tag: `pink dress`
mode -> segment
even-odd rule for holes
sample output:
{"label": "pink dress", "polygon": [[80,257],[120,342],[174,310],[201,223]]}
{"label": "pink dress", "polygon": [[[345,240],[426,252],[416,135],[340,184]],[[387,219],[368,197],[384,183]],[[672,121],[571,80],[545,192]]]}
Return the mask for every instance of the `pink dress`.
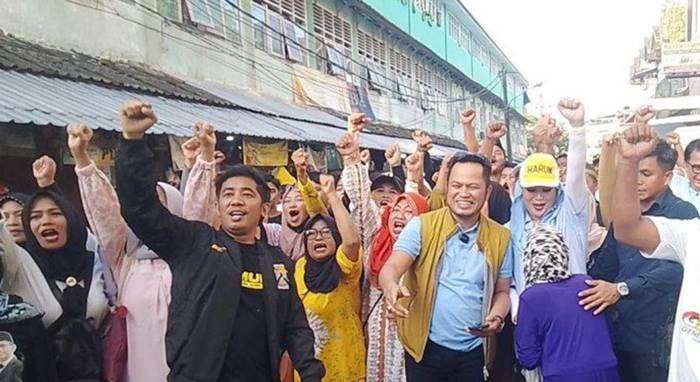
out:
{"label": "pink dress", "polygon": [[[151,251],[141,243],[129,229],[125,221],[119,213],[120,207],[116,192],[105,175],[93,164],[76,170],[83,206],[91,228],[98,240],[103,255],[113,274],[119,293],[118,302],[126,307],[129,313],[126,318],[128,342],[128,355],[126,380],[130,382],[150,381],[155,382],[166,381],[169,370],[166,360],[165,337],[167,326],[168,308],[171,298],[172,275],[166,262],[155,257]],[[168,207],[173,214],[182,211],[183,217],[193,220],[209,221],[211,213],[210,205],[198,203],[211,201],[215,174],[214,165],[198,159],[189,177],[185,193],[184,206],[180,194],[162,185],[166,195]]]}

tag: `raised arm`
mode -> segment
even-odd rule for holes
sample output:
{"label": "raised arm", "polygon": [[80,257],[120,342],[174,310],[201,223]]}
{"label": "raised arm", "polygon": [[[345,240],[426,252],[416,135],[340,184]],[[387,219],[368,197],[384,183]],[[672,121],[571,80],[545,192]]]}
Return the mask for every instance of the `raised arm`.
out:
{"label": "raised arm", "polygon": [[156,193],[156,166],[153,154],[148,148],[144,136],[145,132],[156,123],[157,119],[149,103],[137,101],[130,101],[122,109],[120,114],[123,133],[117,152],[116,170],[117,192],[121,205],[122,215],[137,236],[141,240],[164,260],[171,260],[181,254],[191,253],[196,231],[200,230],[199,223],[190,222],[172,215],[160,202]]}
{"label": "raised arm", "polygon": [[417,151],[407,157],[405,161],[407,173],[406,186],[406,192],[417,192],[426,197],[430,195],[423,182],[423,176],[424,162],[423,158],[425,153],[421,151]]}
{"label": "raised arm", "polygon": [[[435,172],[431,161],[429,152],[433,145],[433,140],[425,131],[415,130],[412,136],[417,145],[417,152],[421,153],[421,159],[422,163],[421,168],[421,178],[416,180],[424,194],[427,195],[428,191],[425,186],[426,181],[431,187],[434,187],[434,183],[432,177]],[[425,179],[424,183],[423,179]]]}
{"label": "raised arm", "polygon": [[605,227],[610,227],[612,212],[612,201],[614,192],[617,155],[617,142],[612,135],[604,137],[603,141],[598,172],[599,184],[600,207],[602,222]]}
{"label": "raised arm", "polygon": [[568,150],[567,169],[565,190],[574,207],[576,213],[581,213],[587,211],[589,200],[589,193],[585,181],[586,150],[585,131],[585,110],[583,104],[579,101],[565,98],[560,101],[558,105],[559,111],[570,123]]}
{"label": "raised arm", "polygon": [[554,148],[554,144],[561,136],[561,131],[557,126],[556,119],[547,114],[539,118],[532,133],[535,146],[536,152],[545,153],[552,155],[555,155]]}
{"label": "raised arm", "polygon": [[676,165],[676,169],[681,169],[682,171],[681,175],[687,176],[685,170],[686,166],[685,157],[685,153],[682,145],[680,141],[680,136],[675,132],[669,132],[666,137],[667,137],[667,141],[677,153],[678,157]]}
{"label": "raised arm", "polygon": [[199,122],[195,126],[195,139],[200,149],[200,153],[190,171],[185,188],[183,210],[183,217],[188,220],[194,220],[203,222],[209,225],[213,224],[215,211],[214,207],[216,198],[215,185],[216,170],[214,156],[216,141],[216,137],[214,129],[211,124]]}
{"label": "raised arm", "polygon": [[486,135],[481,147],[479,150],[479,154],[483,155],[485,157],[489,160],[491,159],[494,147],[506,133],[507,129],[504,122],[498,121],[490,122],[486,130]]}
{"label": "raised arm", "polygon": [[[380,222],[379,209],[373,201],[371,197],[371,182],[369,176],[367,167],[361,164],[358,158],[359,145],[358,143],[357,134],[346,133],[339,141],[336,146],[343,159],[344,165],[340,180],[344,190],[350,201],[352,208],[350,212],[354,223],[358,230],[359,235],[364,251],[365,256],[367,256],[369,248],[379,227]],[[397,146],[388,148],[389,157],[393,159],[397,156],[400,164],[400,153]]]}
{"label": "raised arm", "polygon": [[352,218],[342,202],[342,200],[336,192],[335,183],[333,177],[328,175],[321,175],[320,179],[322,191],[325,194],[334,217],[342,240],[341,246],[346,257],[354,263],[359,257],[361,242],[356,228]]}
{"label": "raised arm", "polygon": [[125,251],[128,234],[128,227],[121,214],[115,213],[121,209],[116,192],[105,174],[97,168],[87,155],[87,147],[93,135],[92,131],[86,124],[72,124],[67,127],[68,139],[68,146],[75,161],[75,171],[78,178],[79,188],[84,211],[91,229],[98,241],[101,253],[112,269],[117,269]]}
{"label": "raised arm", "polygon": [[297,174],[297,183],[296,185],[304,201],[309,216],[313,216],[319,214],[328,214],[327,208],[323,202],[319,197],[318,193],[311,182],[308,177],[307,168],[309,164],[309,159],[310,155],[302,149],[298,149],[292,154],[292,158]]}
{"label": "raised arm", "polygon": [[446,206],[446,196],[448,177],[449,163],[452,158],[451,154],[444,157],[439,171],[438,176],[435,187],[431,193],[428,199],[430,210],[433,211],[441,208]]}
{"label": "raised arm", "polygon": [[396,178],[402,180],[400,181],[405,181],[406,176],[402,165],[402,161],[400,148],[398,144],[391,144],[385,151],[385,158],[391,170],[392,175]]}
{"label": "raised arm", "polygon": [[464,143],[467,151],[471,153],[477,153],[479,150],[479,146],[478,139],[476,135],[475,128],[473,123],[477,114],[475,110],[470,108],[467,108],[462,112],[461,117],[461,122],[463,130],[464,138]]}
{"label": "raised arm", "polygon": [[624,135],[619,144],[619,159],[617,164],[615,185],[613,199],[612,219],[615,227],[614,234],[616,239],[623,243],[638,248],[645,253],[653,253],[660,242],[659,232],[654,224],[649,219],[641,217],[641,209],[639,199],[636,195],[637,189],[637,177],[640,160],[650,154],[654,149],[656,142],[653,132],[647,122],[653,117],[654,111],[649,106],[638,111],[634,125],[625,131]]}

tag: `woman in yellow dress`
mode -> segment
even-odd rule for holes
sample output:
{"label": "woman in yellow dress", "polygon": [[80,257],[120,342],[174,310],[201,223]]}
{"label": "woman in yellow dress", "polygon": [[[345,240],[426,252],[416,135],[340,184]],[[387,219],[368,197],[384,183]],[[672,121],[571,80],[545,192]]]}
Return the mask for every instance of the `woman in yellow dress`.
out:
{"label": "woman in yellow dress", "polygon": [[365,351],[362,324],[360,318],[360,278],[362,271],[362,265],[360,253],[360,240],[350,215],[336,192],[332,176],[321,176],[321,187],[334,218],[322,214],[312,217],[305,226],[304,235],[305,255],[297,261],[295,268],[295,276],[298,292],[305,308],[310,327],[314,330],[316,358],[322,361],[327,370],[323,381],[331,382],[336,381],[340,382],[363,381],[365,376]]}

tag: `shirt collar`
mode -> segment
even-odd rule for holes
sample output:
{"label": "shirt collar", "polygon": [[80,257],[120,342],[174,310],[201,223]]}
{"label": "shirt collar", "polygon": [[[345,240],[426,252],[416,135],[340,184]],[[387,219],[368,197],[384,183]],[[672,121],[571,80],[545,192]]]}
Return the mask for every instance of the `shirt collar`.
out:
{"label": "shirt collar", "polygon": [[652,210],[657,209],[663,211],[671,205],[672,200],[674,196],[672,192],[668,186],[665,191],[654,201],[644,214],[655,212]]}

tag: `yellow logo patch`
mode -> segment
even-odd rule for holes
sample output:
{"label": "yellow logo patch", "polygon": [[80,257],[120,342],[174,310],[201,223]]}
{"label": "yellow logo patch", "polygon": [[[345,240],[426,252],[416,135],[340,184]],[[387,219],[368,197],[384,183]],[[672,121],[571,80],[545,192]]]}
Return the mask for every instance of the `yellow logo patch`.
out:
{"label": "yellow logo patch", "polygon": [[245,270],[242,274],[241,282],[241,286],[244,288],[256,290],[263,290],[263,279],[262,274],[250,272]]}

